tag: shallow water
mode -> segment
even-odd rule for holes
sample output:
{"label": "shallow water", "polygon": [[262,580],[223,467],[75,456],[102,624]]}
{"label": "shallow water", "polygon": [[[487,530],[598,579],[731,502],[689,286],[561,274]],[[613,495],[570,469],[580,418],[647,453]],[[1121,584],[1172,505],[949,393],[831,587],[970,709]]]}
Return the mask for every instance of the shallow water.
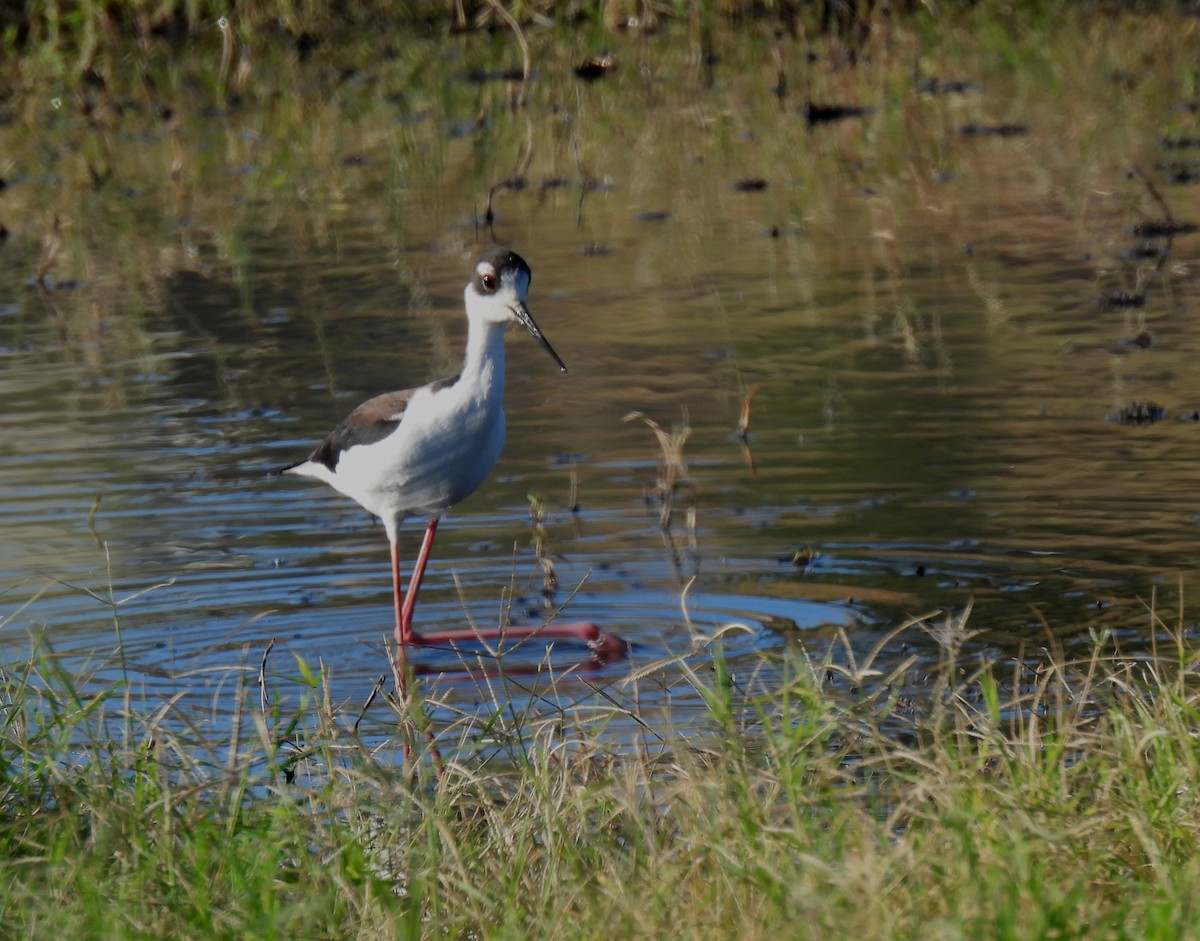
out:
{"label": "shallow water", "polygon": [[[576,33],[568,44],[540,38],[527,108],[506,108],[507,84],[465,82],[466,69],[514,64],[505,38],[464,37],[378,61],[347,45],[360,70],[338,84],[336,54],[312,64],[280,55],[280,86],[249,87],[238,104],[211,106],[184,81],[170,123],[131,103],[103,130],[113,179],[90,192],[82,180],[95,122],[41,102],[0,130],[14,151],[0,210],[12,233],[0,254],[0,514],[0,640],[11,657],[25,657],[32,631],[72,665],[114,678],[118,628],[127,669],[148,698],[183,690],[219,724],[232,673],[250,682],[271,639],[274,676],[295,674],[293,655],[328,668],[337,697],[360,705],[385,667],[391,589],[383,530],[352,503],[314,482],[266,477],[266,470],[301,457],[360,399],[455,371],[465,328],[460,297],[473,257],[496,241],[517,249],[533,266],[532,313],[571,369],[564,377],[526,335],[509,335],[508,446],[489,483],[447,517],[417,615],[425,629],[537,619],[543,600],[529,494],[544,505],[543,536],[570,619],[591,619],[634,643],[633,657],[556,685],[549,711],[594,701],[594,687],[687,725],[701,702],[677,667],[630,687],[627,676],[725,626],[728,663],[769,686],[773,655],[799,642],[820,658],[842,628],[859,656],[909,617],[971,609],[972,649],[1003,658],[1105,627],[1134,647],[1153,633],[1152,606],[1178,613],[1195,578],[1200,389],[1194,235],[1146,241],[1132,231],[1163,208],[1129,166],[1144,167],[1178,220],[1197,219],[1196,188],[1169,184],[1163,136],[1199,136],[1181,85],[1151,69],[1117,87],[1105,56],[1047,65],[1014,75],[981,50],[952,64],[974,86],[964,95],[923,95],[894,62],[809,77],[821,95],[876,107],[866,118],[807,127],[796,95],[779,105],[757,64],[775,40],[766,29],[725,35],[712,87],[704,87],[681,38]],[[631,412],[690,429],[669,541],[658,526],[656,438]],[[460,676],[458,654],[426,650],[416,656],[447,718],[494,702],[486,683]],[[542,646],[530,645],[506,657],[515,701],[540,709]],[[883,650],[883,662],[937,662],[938,642],[918,625]],[[612,79],[584,85],[568,67],[602,40],[624,63]],[[53,213],[65,222],[48,292],[31,283]],[[1149,402],[1165,407],[1164,419],[1139,427],[1112,420],[1122,407]],[[963,124],[1025,123],[1028,134],[962,134]],[[490,186],[520,173],[527,185],[495,192],[493,228],[482,219]],[[736,433],[742,401],[755,388],[747,444]],[[406,560],[416,552],[421,524],[405,530]],[[1121,291],[1145,295],[1140,307],[1110,300]]]}

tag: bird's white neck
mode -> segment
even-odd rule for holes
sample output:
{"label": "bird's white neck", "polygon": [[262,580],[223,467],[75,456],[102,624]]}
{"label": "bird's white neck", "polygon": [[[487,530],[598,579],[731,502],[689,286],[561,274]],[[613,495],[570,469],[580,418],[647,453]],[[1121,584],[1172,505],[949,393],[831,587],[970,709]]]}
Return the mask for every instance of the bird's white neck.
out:
{"label": "bird's white neck", "polygon": [[496,323],[472,321],[469,325],[462,379],[473,387],[480,389],[485,396],[502,395],[505,375],[505,345],[504,341],[505,325]]}

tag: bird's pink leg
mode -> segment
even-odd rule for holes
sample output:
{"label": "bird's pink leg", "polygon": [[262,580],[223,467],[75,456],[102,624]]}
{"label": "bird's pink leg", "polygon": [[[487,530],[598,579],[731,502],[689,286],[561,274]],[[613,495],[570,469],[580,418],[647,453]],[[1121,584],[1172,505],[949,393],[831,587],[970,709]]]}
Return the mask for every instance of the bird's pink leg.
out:
{"label": "bird's pink leg", "polygon": [[438,522],[436,517],[429,521],[409,582],[408,588],[404,598],[402,607],[398,607],[398,631],[402,631],[403,640],[398,642],[412,644],[425,644],[424,639],[412,630],[412,619],[418,594],[429,559],[436,534]]}
{"label": "bird's pink leg", "polygon": [[429,559],[439,520],[435,518],[429,521],[403,600],[400,596],[399,552],[395,544],[392,548],[393,574],[395,588],[396,636],[398,645],[426,646],[451,645],[491,639],[498,640],[509,648],[526,639],[536,638],[546,641],[565,639],[582,641],[597,660],[608,662],[622,658],[628,654],[628,645],[618,636],[604,632],[591,622],[553,623],[549,625],[478,629],[471,628],[423,633],[413,631],[412,622],[416,601]]}
{"label": "bird's pink leg", "polygon": [[390,545],[393,583],[393,598],[395,617],[395,636],[397,645],[401,648],[409,640],[403,616],[403,607],[401,589],[400,559],[398,541],[392,541]]}
{"label": "bird's pink leg", "polygon": [[[409,700],[409,681],[411,670],[406,653],[406,644],[421,643],[419,637],[414,639],[411,624],[412,613],[417,589],[427,561],[432,537],[428,532],[409,589],[402,602],[400,589],[401,579],[398,540],[390,542],[394,593],[394,607],[396,619],[396,656],[393,662],[393,669],[401,699],[412,713],[415,709],[421,716],[425,739],[429,747],[438,779],[443,779],[445,772],[444,763],[433,734],[424,715],[423,706],[420,700]],[[402,743],[402,752],[405,762],[412,765],[412,743],[407,734]],[[411,717],[408,722],[411,727]]]}

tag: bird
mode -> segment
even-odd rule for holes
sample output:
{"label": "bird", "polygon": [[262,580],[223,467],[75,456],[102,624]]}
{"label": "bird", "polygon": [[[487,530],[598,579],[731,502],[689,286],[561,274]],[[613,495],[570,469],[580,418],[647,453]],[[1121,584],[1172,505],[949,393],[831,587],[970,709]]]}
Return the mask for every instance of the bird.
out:
{"label": "bird", "polygon": [[[583,641],[593,658],[604,662],[624,656],[628,647],[619,637],[588,622],[416,632],[412,616],[442,514],[472,494],[489,476],[500,455],[505,439],[503,396],[505,377],[505,329],[513,323],[523,326],[565,374],[568,369],[530,315],[527,302],[533,272],[523,257],[508,249],[496,247],[477,259],[464,293],[468,330],[464,361],[459,373],[415,388],[383,393],[357,406],[307,457],[274,472],[323,481],[381,520],[390,546],[396,645],[402,654],[406,647],[442,646],[496,639],[506,644],[537,636],[543,640],[568,639]],[[406,591],[402,594],[399,535],[402,523],[413,516],[428,520]]]}

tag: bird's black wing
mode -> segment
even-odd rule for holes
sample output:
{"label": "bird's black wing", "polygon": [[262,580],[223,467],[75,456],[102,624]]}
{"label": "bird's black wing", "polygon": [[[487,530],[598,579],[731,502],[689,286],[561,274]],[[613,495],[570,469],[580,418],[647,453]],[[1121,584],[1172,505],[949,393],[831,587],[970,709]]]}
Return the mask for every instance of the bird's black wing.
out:
{"label": "bird's black wing", "polygon": [[[282,473],[307,462],[321,463],[335,473],[341,454],[352,447],[372,444],[388,436],[399,426],[407,407],[418,388],[379,395],[361,404],[336,426],[326,439],[305,459],[280,469],[275,473]],[[428,388],[435,392],[454,384],[458,380],[457,376],[437,381]]]}

